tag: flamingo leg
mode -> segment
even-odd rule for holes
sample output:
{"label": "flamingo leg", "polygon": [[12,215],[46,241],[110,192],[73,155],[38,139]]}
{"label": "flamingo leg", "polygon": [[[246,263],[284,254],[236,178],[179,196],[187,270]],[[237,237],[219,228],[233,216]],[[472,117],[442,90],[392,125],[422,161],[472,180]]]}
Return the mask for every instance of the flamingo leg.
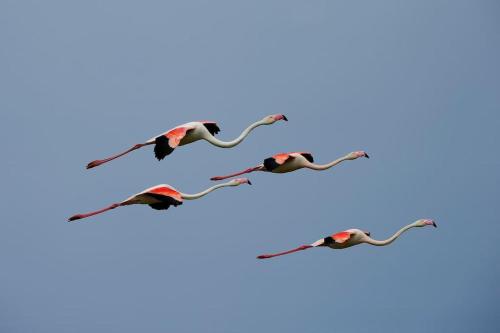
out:
{"label": "flamingo leg", "polygon": [[303,245],[294,249],[286,251],[273,254],[268,254],[260,255],[256,258],[259,259],[266,259],[274,257],[288,254],[304,250],[314,247],[311,245]]}
{"label": "flamingo leg", "polygon": [[121,153],[117,154],[105,159],[99,160],[95,160],[87,164],[86,169],[90,169],[98,166],[120,157],[142,147],[153,143],[143,143],[141,144],[137,144],[132,147],[129,149]]}
{"label": "flamingo leg", "polygon": [[221,180],[237,176],[255,171],[262,171],[262,165],[260,165],[255,167],[246,169],[242,171],[236,173],[223,176],[216,176],[209,179],[213,181]]}
{"label": "flamingo leg", "polygon": [[88,217],[102,213],[106,211],[114,209],[122,205],[119,203],[115,203],[111,205],[102,209],[88,213],[82,214],[78,214],[71,216],[68,220],[68,222]]}

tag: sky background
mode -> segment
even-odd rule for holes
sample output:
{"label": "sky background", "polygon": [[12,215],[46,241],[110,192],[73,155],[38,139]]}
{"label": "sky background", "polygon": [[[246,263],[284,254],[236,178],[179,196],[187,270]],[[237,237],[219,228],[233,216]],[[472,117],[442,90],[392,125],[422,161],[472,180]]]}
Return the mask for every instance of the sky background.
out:
{"label": "sky background", "polygon": [[[500,285],[499,235],[500,133],[500,4],[496,1],[17,1],[0,1],[0,133],[2,141],[0,235],[0,333],[31,332],[367,332],[499,332]],[[155,211],[146,206],[124,207],[78,223],[65,222],[70,215],[97,209],[156,184],[166,183],[191,194],[212,185],[208,178],[252,166],[277,152],[310,151],[321,164],[362,148],[373,158],[360,159],[323,172],[303,170],[283,175],[256,173],[249,175],[254,185],[224,189],[167,211]],[[182,123],[203,118],[217,121],[222,130],[219,139],[234,139],[247,125],[275,112],[285,114],[290,121],[258,128],[240,145],[232,149],[219,149],[203,141],[183,147],[161,162],[156,161],[150,146],[99,168],[85,171],[86,162],[113,154]],[[266,261],[255,260],[257,254],[288,249],[349,228],[367,229],[380,240],[419,218],[435,218],[440,228],[413,229],[387,248],[363,245],[342,251],[318,249]]]}

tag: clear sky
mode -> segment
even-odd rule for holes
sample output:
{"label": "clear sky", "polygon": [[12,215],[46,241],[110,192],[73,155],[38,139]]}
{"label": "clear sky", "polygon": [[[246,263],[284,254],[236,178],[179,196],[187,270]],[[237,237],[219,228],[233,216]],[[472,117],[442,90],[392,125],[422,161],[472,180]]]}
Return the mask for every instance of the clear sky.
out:
{"label": "clear sky", "polygon": [[[500,4],[496,1],[5,1],[0,2],[0,134],[2,140],[0,234],[0,333],[29,332],[393,332],[498,332],[500,288],[499,202]],[[211,185],[210,177],[252,166],[277,152],[310,151],[321,164],[361,148],[373,158],[349,162],[323,173],[304,170],[284,175],[256,173],[249,176],[255,185],[224,189],[167,211],[155,211],[146,206],[125,207],[78,223],[65,223],[69,215],[99,208],[156,184],[167,183],[185,192],[197,192]],[[290,120],[255,130],[242,144],[232,149],[218,149],[203,141],[181,148],[161,163],[155,160],[150,146],[97,169],[85,170],[86,162],[117,152],[184,122],[203,119],[217,120],[222,130],[219,139],[234,139],[246,125],[273,113],[284,113]],[[255,260],[257,254],[288,249],[355,226],[370,231],[375,238],[384,239],[402,226],[422,217],[435,219],[440,228],[413,229],[385,249],[363,245],[342,251],[317,249],[265,261]]]}

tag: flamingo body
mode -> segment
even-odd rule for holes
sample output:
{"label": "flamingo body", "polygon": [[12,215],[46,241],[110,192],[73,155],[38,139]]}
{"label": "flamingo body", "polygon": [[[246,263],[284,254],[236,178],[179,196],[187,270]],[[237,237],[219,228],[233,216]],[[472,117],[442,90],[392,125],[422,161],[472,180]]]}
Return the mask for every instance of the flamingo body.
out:
{"label": "flamingo body", "polygon": [[165,184],[161,184],[150,188],[143,191],[130,197],[124,201],[120,203],[122,206],[136,204],[148,204],[151,208],[159,210],[164,210],[168,209],[171,205],[175,207],[183,204],[183,198],[181,193],[174,188],[169,185]]}
{"label": "flamingo body", "polygon": [[339,232],[330,236],[328,236],[318,241],[318,242],[322,243],[315,246],[325,246],[334,249],[344,249],[356,245],[361,244],[363,241],[365,236],[369,236],[371,234],[358,229],[350,229],[345,231]]}
{"label": "flamingo body", "polygon": [[205,138],[209,136],[213,136],[221,131],[215,122],[203,121],[205,122],[192,122],[181,125],[148,140],[145,144],[155,144],[154,150],[155,156],[159,161],[172,153],[178,146],[182,146]]}
{"label": "flamingo body", "polygon": [[283,153],[277,154],[271,157],[264,160],[263,164],[263,171],[266,171],[274,173],[285,173],[294,171],[300,169],[304,167],[309,163],[315,162],[311,153],[303,152],[292,152],[290,153]]}

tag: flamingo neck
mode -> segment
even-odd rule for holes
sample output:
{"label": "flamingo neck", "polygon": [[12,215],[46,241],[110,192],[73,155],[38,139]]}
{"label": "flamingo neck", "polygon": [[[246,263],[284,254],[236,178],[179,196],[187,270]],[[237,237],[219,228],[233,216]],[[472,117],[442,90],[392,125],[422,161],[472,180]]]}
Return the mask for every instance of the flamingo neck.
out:
{"label": "flamingo neck", "polygon": [[329,163],[321,165],[320,164],[310,163],[307,164],[306,167],[315,170],[325,170],[337,165],[338,164],[346,160],[348,156],[344,156],[344,157],[337,159]]}
{"label": "flamingo neck", "polygon": [[414,227],[416,226],[413,222],[412,224],[405,226],[398,231],[392,236],[389,238],[385,240],[377,240],[373,239],[368,236],[366,236],[364,242],[375,246],[385,246],[390,244],[396,240],[401,234]]}
{"label": "flamingo neck", "polygon": [[192,194],[181,193],[182,198],[186,200],[192,200],[200,198],[215,190],[220,188],[229,186],[233,186],[231,182],[227,182],[229,183],[218,184],[211,187],[203,191],[198,193]]}
{"label": "flamingo neck", "polygon": [[229,148],[233,147],[237,145],[254,129],[259,126],[267,124],[265,122],[261,120],[261,121],[256,122],[247,127],[236,139],[229,141],[222,141],[218,139],[212,135],[207,136],[205,139],[212,144],[219,147],[224,148]]}

